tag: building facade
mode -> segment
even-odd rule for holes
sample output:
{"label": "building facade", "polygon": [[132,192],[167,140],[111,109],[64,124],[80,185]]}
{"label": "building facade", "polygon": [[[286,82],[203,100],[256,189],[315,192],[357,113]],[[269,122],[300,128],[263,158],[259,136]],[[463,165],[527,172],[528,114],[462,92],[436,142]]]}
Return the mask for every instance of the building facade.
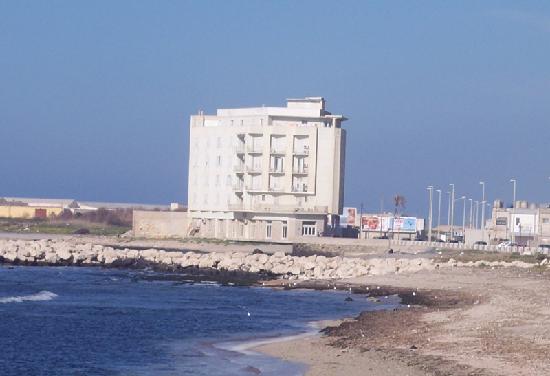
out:
{"label": "building facade", "polygon": [[325,109],[325,100],[319,96],[299,99],[288,99],[286,107],[268,107],[225,109],[218,109],[216,115],[206,115],[200,113],[191,117],[188,192],[188,211],[190,220],[188,235],[224,239],[290,241],[302,236],[318,236],[326,229],[327,216],[337,215],[342,211],[343,194],[346,132],[340,125],[347,119],[341,115],[333,115]]}
{"label": "building facade", "polygon": [[493,206],[491,222],[488,229],[487,228],[492,243],[497,243],[500,241],[508,240],[519,245],[528,246],[538,246],[542,244],[546,245],[550,244],[550,204],[530,204],[526,201],[517,201],[512,208],[505,208],[502,202],[497,200]]}

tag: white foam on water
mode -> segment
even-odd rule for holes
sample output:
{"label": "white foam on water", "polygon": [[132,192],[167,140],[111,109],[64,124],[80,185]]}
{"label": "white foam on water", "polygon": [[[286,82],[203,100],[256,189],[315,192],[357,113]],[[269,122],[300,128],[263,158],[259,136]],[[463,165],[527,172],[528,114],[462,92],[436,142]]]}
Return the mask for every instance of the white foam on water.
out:
{"label": "white foam on water", "polygon": [[28,295],[5,297],[0,298],[0,303],[20,303],[26,301],[48,301],[53,299],[57,297],[58,295],[52,292],[48,291],[40,291],[39,293]]}

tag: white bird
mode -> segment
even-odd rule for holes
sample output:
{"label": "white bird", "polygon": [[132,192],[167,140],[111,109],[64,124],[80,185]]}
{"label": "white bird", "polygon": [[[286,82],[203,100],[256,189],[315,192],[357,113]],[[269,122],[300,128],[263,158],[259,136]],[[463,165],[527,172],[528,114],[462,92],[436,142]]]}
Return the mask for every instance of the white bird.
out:
{"label": "white bird", "polygon": [[251,315],[250,312],[247,312],[248,317],[252,316]]}

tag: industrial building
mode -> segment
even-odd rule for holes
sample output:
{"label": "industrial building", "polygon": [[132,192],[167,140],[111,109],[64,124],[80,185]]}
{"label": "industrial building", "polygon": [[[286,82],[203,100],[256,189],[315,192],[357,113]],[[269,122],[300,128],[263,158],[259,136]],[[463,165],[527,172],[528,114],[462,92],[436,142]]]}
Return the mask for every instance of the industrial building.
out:
{"label": "industrial building", "polygon": [[342,210],[343,202],[345,150],[346,132],[341,126],[346,119],[343,115],[333,115],[325,109],[325,100],[320,97],[308,97],[297,99],[288,99],[285,107],[267,107],[218,109],[215,115],[206,115],[201,112],[190,119],[190,144],[188,190],[188,208],[189,222],[186,236],[246,240],[290,241],[300,237],[318,236],[327,230],[327,218],[332,223]]}

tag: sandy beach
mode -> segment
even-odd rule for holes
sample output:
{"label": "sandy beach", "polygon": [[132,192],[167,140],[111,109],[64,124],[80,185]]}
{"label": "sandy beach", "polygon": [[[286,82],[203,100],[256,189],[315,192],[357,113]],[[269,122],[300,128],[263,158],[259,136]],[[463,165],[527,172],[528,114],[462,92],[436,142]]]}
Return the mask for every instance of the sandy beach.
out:
{"label": "sandy beach", "polygon": [[369,285],[371,292],[380,286],[381,294],[399,292],[400,296],[416,299],[416,303],[397,311],[366,312],[354,320],[347,320],[317,336],[260,346],[255,350],[310,366],[307,375],[410,375],[550,375],[550,360],[547,355],[550,342],[550,278],[548,273],[532,269],[455,268],[443,270],[381,276],[371,276],[342,281],[363,290]]}

